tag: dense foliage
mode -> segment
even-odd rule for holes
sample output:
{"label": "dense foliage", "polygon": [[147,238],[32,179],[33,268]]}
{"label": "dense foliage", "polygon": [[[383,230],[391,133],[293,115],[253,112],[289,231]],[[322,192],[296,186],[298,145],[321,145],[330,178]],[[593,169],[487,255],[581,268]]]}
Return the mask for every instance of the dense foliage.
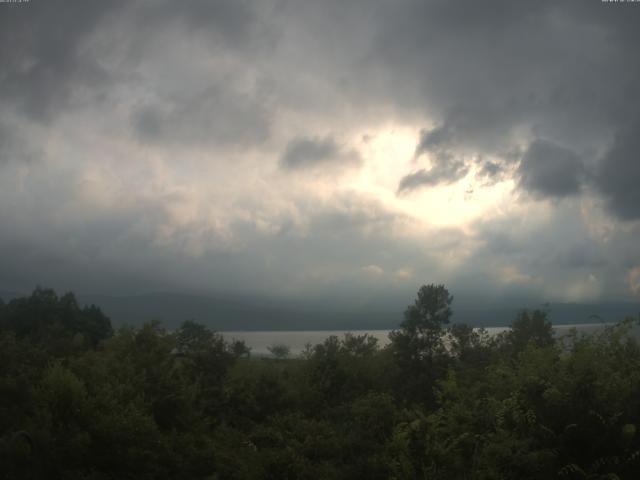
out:
{"label": "dense foliage", "polygon": [[431,285],[420,288],[415,304],[406,309],[404,322],[391,335],[391,345],[381,349],[370,335],[331,337],[294,359],[286,346],[274,346],[273,358],[252,358],[243,342],[230,342],[196,322],[187,322],[171,333],[156,322],[113,332],[109,321],[97,307],[80,308],[72,294],[59,297],[51,290],[36,289],[31,296],[0,304],[0,479],[50,478],[55,479],[496,479],[623,479],[640,478],[640,346],[631,329],[638,322],[632,318],[589,337],[576,332],[555,340],[545,311],[522,312],[507,332],[493,337],[464,325],[450,324],[452,299],[444,286]]}

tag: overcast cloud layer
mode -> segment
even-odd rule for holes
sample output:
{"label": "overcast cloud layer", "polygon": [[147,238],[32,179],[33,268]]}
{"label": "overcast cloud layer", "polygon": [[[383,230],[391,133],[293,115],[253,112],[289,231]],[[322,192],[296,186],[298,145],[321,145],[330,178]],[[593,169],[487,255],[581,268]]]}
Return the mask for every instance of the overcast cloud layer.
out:
{"label": "overcast cloud layer", "polygon": [[458,298],[579,302],[636,301],[640,294],[640,4],[587,1],[307,1],[292,0],[94,1],[35,1],[0,4],[0,290],[28,290],[37,284],[88,293],[118,294],[165,291],[339,300],[356,304],[383,295],[407,300],[422,283],[445,282]]}

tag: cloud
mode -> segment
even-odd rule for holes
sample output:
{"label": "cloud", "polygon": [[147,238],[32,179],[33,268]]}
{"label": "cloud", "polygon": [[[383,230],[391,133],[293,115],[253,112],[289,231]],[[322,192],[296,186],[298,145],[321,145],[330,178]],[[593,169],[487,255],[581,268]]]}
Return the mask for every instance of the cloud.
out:
{"label": "cloud", "polygon": [[253,3],[242,0],[218,0],[214,1],[200,0],[192,0],[187,8],[169,0],[157,0],[146,5],[145,12],[157,24],[170,25],[176,18],[185,23],[185,31],[196,31],[205,35],[215,42],[224,42],[226,48],[235,48],[240,45],[244,45],[253,35],[259,27],[259,19]]}
{"label": "cloud", "polygon": [[613,145],[606,153],[598,166],[595,180],[597,187],[605,198],[608,209],[617,217],[622,220],[631,221],[640,219],[640,141],[637,128],[630,128],[617,136]]}
{"label": "cloud", "polygon": [[4,163],[9,161],[11,157],[11,150],[13,150],[14,138],[14,132],[6,125],[2,122],[0,122],[0,166]]}
{"label": "cloud", "polygon": [[430,130],[422,129],[420,133],[420,138],[417,146],[415,155],[418,156],[422,154],[436,150],[437,151],[444,147],[453,140],[453,134],[450,128],[446,125],[441,125]]}
{"label": "cloud", "polygon": [[631,291],[636,297],[640,297],[640,265],[630,270],[628,274],[627,280],[629,287]]}
{"label": "cloud", "polygon": [[[387,88],[380,98],[392,98],[408,112],[426,111],[438,127],[423,132],[417,153],[442,145],[458,159],[464,151],[468,160],[477,155],[495,160],[509,150],[529,146],[539,137],[579,155],[579,160],[590,168],[598,154],[611,137],[625,130],[639,104],[632,90],[640,75],[640,61],[632,52],[627,42],[640,39],[634,24],[640,17],[638,9],[606,9],[606,5],[597,3],[587,5],[577,2],[536,2],[520,10],[504,1],[491,1],[470,15],[469,6],[456,3],[407,1],[397,8],[372,7],[372,18],[385,17],[385,22],[375,38],[378,55],[372,55],[378,69],[388,73],[388,83],[378,81]],[[514,172],[517,180],[525,173],[525,180],[521,185],[536,195],[558,198],[576,195],[580,190],[580,167],[569,159],[558,169],[526,162],[522,170]],[[627,187],[618,196],[614,187],[601,183],[601,190],[609,200],[611,211],[625,219],[634,216],[632,202],[617,197],[633,196]],[[560,174],[554,182],[544,176],[558,170]],[[619,89],[603,87],[615,78]],[[393,83],[404,87],[394,90]]]}
{"label": "cloud", "polygon": [[349,150],[337,142],[332,136],[322,138],[297,138],[289,142],[281,159],[280,165],[285,169],[294,170],[300,170],[336,166],[341,167],[352,166],[361,162],[359,154],[353,150]]}
{"label": "cloud", "polygon": [[245,146],[262,143],[268,138],[270,125],[268,111],[258,100],[234,91],[227,86],[214,85],[201,92],[191,92],[176,95],[142,107],[135,111],[132,118],[135,131],[141,141],[154,144],[166,144],[177,143],[190,146],[199,145],[214,145],[237,144]]}
{"label": "cloud", "polygon": [[479,174],[482,177],[487,177],[493,179],[499,176],[503,171],[503,167],[496,162],[488,161],[483,164]]}
{"label": "cloud", "polygon": [[499,277],[503,282],[510,283],[519,283],[523,284],[540,283],[543,281],[538,277],[534,277],[530,275],[524,273],[520,271],[516,268],[512,266],[504,266],[499,269]]}
{"label": "cloud", "polygon": [[[512,178],[514,170],[514,161],[507,155],[503,157],[491,159],[486,159],[481,157],[476,160],[476,170],[475,179],[480,182],[482,187],[490,187],[498,183]],[[518,159],[522,156],[518,155]]]}
{"label": "cloud", "polygon": [[[476,245],[460,272],[465,278],[458,278],[456,282],[466,282],[466,278],[477,278],[488,284],[501,279],[485,273],[490,269],[512,268],[524,275],[541,280],[520,291],[512,291],[509,295],[536,296],[554,301],[616,299],[629,298],[629,287],[626,281],[628,270],[637,265],[637,248],[634,237],[640,233],[638,226],[608,231],[603,236],[599,223],[604,219],[587,214],[594,209],[575,201],[566,201],[556,204],[538,202],[531,204],[518,204],[515,210],[492,219],[478,221],[473,226],[473,239],[469,242]],[[585,288],[594,282],[586,282],[591,274],[598,279],[598,288]],[[501,290],[495,286],[487,288],[496,292]],[[577,294],[578,290],[584,293],[584,298]]]}
{"label": "cloud", "polygon": [[523,157],[518,170],[521,188],[536,196],[547,198],[561,198],[579,194],[583,177],[585,173],[584,168],[578,156],[570,150],[548,141],[536,139],[529,146]]}
{"label": "cloud", "polygon": [[[476,4],[438,0],[268,1],[52,1],[0,6],[0,242],[3,255],[0,288],[30,288],[39,282],[66,288],[122,293],[155,289],[256,292],[272,295],[341,295],[345,298],[379,294],[373,285],[391,289],[404,300],[420,282],[446,282],[455,290],[514,298],[588,295],[610,299],[629,298],[628,272],[637,267],[639,230],[637,86],[640,75],[640,10],[578,0],[526,2],[491,0]],[[464,179],[473,195],[464,201],[465,219],[449,231],[432,227],[429,213],[441,204],[443,187]],[[602,291],[580,286],[593,273]],[[507,284],[501,278],[543,280]],[[402,195],[426,187],[424,196]],[[563,201],[537,202],[540,197]]]}
{"label": "cloud", "polygon": [[380,267],[378,265],[374,265],[372,264],[373,265],[368,265],[364,267],[362,267],[362,271],[373,277],[378,277],[384,274],[384,270]]}
{"label": "cloud", "polygon": [[79,1],[69,2],[33,2],[13,8],[3,5],[0,20],[0,102],[11,106],[34,121],[45,122],[68,106],[74,98],[81,102],[81,91],[88,92],[94,99],[111,81],[111,76],[94,57],[90,49],[84,48],[88,39],[95,33],[95,29],[103,20],[119,10],[125,2],[117,0],[112,2]]}
{"label": "cloud", "polygon": [[396,280],[401,281],[407,281],[413,278],[414,274],[413,269],[412,269],[408,267],[404,267],[399,269],[394,272],[394,276]]}
{"label": "cloud", "polygon": [[397,192],[399,194],[405,193],[423,187],[428,187],[443,184],[445,185],[453,183],[465,177],[469,170],[468,166],[461,160],[453,158],[450,154],[445,153],[441,153],[434,156],[430,169],[421,169],[403,177],[400,181]]}

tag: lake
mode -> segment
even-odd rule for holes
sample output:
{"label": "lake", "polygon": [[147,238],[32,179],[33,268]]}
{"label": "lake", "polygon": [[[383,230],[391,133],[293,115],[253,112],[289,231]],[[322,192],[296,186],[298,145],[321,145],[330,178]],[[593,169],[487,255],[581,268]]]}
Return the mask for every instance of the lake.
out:
{"label": "lake", "polygon": [[[269,354],[268,347],[277,344],[283,344],[290,347],[292,356],[299,355],[304,349],[307,343],[314,345],[321,343],[330,336],[334,335],[341,338],[348,332],[358,335],[368,334],[377,338],[381,347],[389,343],[388,335],[391,330],[322,330],[320,331],[233,331],[219,332],[228,340],[234,339],[243,340],[251,349],[252,355],[264,356]],[[600,324],[583,324],[557,325],[553,327],[557,335],[567,334],[572,327],[586,333],[599,330],[610,324]],[[494,335],[506,330],[510,327],[485,327],[489,334]]]}

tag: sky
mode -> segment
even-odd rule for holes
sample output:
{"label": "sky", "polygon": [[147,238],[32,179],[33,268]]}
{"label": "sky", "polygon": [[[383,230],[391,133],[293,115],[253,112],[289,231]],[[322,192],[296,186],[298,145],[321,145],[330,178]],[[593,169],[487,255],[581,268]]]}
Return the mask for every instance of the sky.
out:
{"label": "sky", "polygon": [[322,0],[54,1],[0,3],[0,291],[30,291],[36,284],[83,293],[121,295],[161,291],[207,295],[250,296],[352,305],[375,301],[412,298],[420,284],[445,283],[456,299],[469,302],[631,302],[640,300],[640,3],[581,1]]}

